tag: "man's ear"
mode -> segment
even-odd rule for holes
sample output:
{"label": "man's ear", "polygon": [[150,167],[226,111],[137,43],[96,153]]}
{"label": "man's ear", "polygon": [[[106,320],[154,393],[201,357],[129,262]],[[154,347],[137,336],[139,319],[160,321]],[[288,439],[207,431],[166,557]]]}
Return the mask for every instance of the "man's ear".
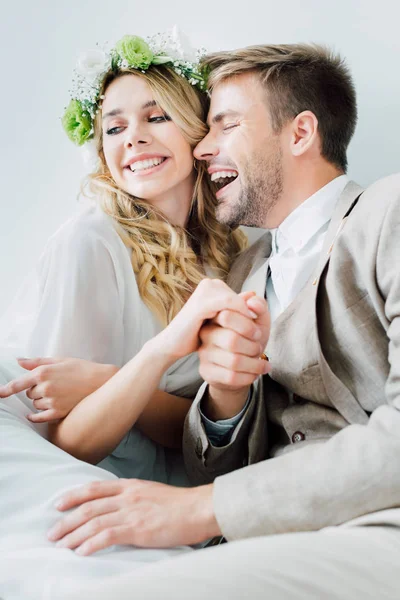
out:
{"label": "man's ear", "polygon": [[314,113],[310,111],[303,111],[296,116],[291,125],[291,132],[290,149],[293,156],[299,156],[303,154],[311,148],[318,142],[318,121]]}

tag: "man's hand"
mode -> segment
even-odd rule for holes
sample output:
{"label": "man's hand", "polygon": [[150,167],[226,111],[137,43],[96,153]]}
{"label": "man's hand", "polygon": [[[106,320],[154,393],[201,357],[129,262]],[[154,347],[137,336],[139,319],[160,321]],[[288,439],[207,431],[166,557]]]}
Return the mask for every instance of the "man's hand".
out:
{"label": "man's hand", "polygon": [[120,479],[115,481],[100,481],[91,483],[68,493],[55,505],[57,509],[63,511],[80,506],[59,521],[49,532],[48,536],[51,541],[58,541],[57,546],[76,550],[79,555],[88,555],[112,545],[132,545],[141,547],[164,548],[197,543],[221,534],[219,527],[214,515],[212,499],[212,484],[194,488],[180,488],[158,483],[129,479]]}
{"label": "man's hand", "polygon": [[211,321],[203,326],[200,332],[201,345],[199,350],[200,364],[200,373],[203,379],[209,383],[208,394],[204,401],[203,410],[208,417],[214,420],[229,418],[239,413],[245,404],[251,384],[260,376],[270,371],[270,366],[268,362],[259,358],[264,351],[269,337],[270,327],[270,317],[266,300],[254,296],[246,297],[247,307],[258,316],[255,320],[231,310],[223,310]]}

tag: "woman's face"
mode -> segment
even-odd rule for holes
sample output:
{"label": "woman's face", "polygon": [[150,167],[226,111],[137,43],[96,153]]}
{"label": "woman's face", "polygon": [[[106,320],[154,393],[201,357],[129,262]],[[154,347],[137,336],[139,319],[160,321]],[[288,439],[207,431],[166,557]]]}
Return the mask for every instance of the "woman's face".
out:
{"label": "woman's face", "polygon": [[182,225],[186,223],[192,199],[194,181],[192,149],[183,136],[180,130],[156,104],[151,89],[143,78],[130,74],[118,78],[111,83],[106,90],[102,106],[102,124],[104,157],[116,185],[133,196],[143,199],[161,210],[172,223]]}

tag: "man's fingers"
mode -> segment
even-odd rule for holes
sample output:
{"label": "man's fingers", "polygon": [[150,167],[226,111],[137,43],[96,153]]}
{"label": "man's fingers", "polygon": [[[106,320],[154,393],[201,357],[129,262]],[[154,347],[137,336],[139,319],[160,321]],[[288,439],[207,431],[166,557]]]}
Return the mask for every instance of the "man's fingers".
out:
{"label": "man's fingers", "polygon": [[216,346],[230,352],[251,356],[258,356],[263,350],[262,346],[259,341],[253,341],[246,338],[229,329],[224,328],[212,323],[206,325],[200,330],[199,335],[202,344],[208,346]]}
{"label": "man's fingers", "polygon": [[64,536],[61,540],[57,542],[57,547],[73,549],[76,548],[94,536],[119,524],[118,513],[112,511],[111,513],[95,517],[89,521],[85,521],[82,525],[75,528],[68,534]]}
{"label": "man's fingers", "polygon": [[269,329],[270,323],[270,315],[267,303],[265,299],[255,296],[253,296],[247,300],[247,304],[250,309],[257,315],[256,322],[259,325],[266,325]]}
{"label": "man's fingers", "polygon": [[217,387],[220,386],[224,386],[224,388],[233,390],[250,386],[258,377],[258,375],[246,373],[235,372],[220,366],[215,365],[211,363],[204,364],[200,363],[199,371],[202,378],[208,383]]}
{"label": "man's fingers", "polygon": [[256,293],[253,291],[245,291],[247,292],[242,292],[238,294],[241,297],[246,301],[250,298],[256,296]]}
{"label": "man's fingers", "polygon": [[14,394],[16,394],[28,389],[36,385],[37,381],[35,375],[30,373],[25,376],[21,377],[20,379],[14,380],[0,387],[0,398],[6,398]]}
{"label": "man's fingers", "polygon": [[221,349],[217,347],[213,347],[203,351],[200,357],[203,363],[211,363],[229,370],[239,373],[244,373],[258,376],[266,374],[270,371],[270,366],[269,362],[263,361],[259,357],[255,358],[239,354],[234,354]]}
{"label": "man's fingers", "polygon": [[119,480],[115,481],[95,481],[66,493],[60,498],[56,504],[56,508],[61,511],[64,511],[95,499],[116,495],[121,492],[123,480]]}
{"label": "man's fingers", "polygon": [[132,544],[132,528],[125,524],[126,525],[116,526],[106,529],[84,542],[76,551],[76,553],[82,556],[87,556],[93,554],[93,553],[109,547],[113,545],[125,545]]}
{"label": "man's fingers", "polygon": [[53,364],[57,363],[62,361],[63,359],[58,358],[46,357],[40,357],[38,358],[18,358],[17,361],[24,369],[28,370],[32,370],[39,366]]}
{"label": "man's fingers", "polygon": [[[79,535],[74,537],[68,537],[72,534],[80,530],[81,534],[86,532],[86,537],[97,533],[102,522],[101,517],[105,515],[114,513],[118,507],[113,496],[87,502],[64,517],[49,530],[48,535],[48,539],[52,541],[62,540],[66,542],[65,547],[71,542],[76,542],[74,547],[82,543],[83,539],[79,538]],[[87,525],[91,524],[92,529]],[[96,524],[96,528],[92,527]],[[86,529],[82,529],[85,525]]]}

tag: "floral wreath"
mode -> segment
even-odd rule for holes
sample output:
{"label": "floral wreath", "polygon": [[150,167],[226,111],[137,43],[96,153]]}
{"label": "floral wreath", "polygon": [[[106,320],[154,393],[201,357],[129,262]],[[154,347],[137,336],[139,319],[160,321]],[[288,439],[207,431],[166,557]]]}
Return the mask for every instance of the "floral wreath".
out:
{"label": "floral wreath", "polygon": [[201,90],[206,90],[206,77],[199,64],[201,56],[205,54],[205,49],[196,50],[191,47],[189,40],[174,27],[172,31],[150,37],[145,40],[139,36],[126,35],[110,50],[104,50],[99,48],[85,52],[79,58],[74,73],[73,86],[70,92],[71,100],[62,117],[62,125],[70,140],[80,147],[93,137],[93,128],[94,120],[104,97],[100,95],[101,86],[106,73],[111,70],[116,71],[132,68],[144,72],[152,65],[170,65],[176,73],[187,79],[193,86],[197,86]]}

